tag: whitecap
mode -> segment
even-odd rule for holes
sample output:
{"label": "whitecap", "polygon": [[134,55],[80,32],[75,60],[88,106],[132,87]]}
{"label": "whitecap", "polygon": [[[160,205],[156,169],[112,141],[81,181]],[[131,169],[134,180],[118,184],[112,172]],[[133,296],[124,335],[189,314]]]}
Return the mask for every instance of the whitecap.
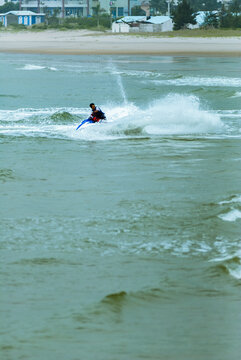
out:
{"label": "whitecap", "polygon": [[239,266],[235,269],[229,269],[228,267],[228,270],[231,276],[238,280],[241,279],[241,266]]}
{"label": "whitecap", "polygon": [[237,210],[238,209],[234,209],[229,212],[224,214],[219,215],[219,219],[220,218],[224,221],[235,222],[236,220],[241,218],[241,211]]}
{"label": "whitecap", "polygon": [[234,98],[241,97],[241,92],[237,92],[231,97]]}
{"label": "whitecap", "polygon": [[147,133],[155,135],[162,134],[195,134],[215,132],[219,131],[224,126],[220,119],[219,115],[210,112],[201,108],[200,102],[198,98],[194,96],[188,96],[176,94],[171,94],[163,99],[153,102],[147,109],[143,115],[144,121],[144,128]]}
{"label": "whitecap", "polygon": [[53,71],[58,71],[58,69],[54,67],[50,67],[37,65],[30,64],[26,64],[23,68],[20,69],[23,70],[31,71],[32,70],[36,71],[37,70],[41,70],[45,69]]}
{"label": "whitecap", "polygon": [[241,278],[241,266],[240,262],[241,260],[240,255],[241,257],[241,252],[239,251],[234,254],[229,254],[225,256],[220,258],[215,258],[208,261],[211,262],[221,263],[231,276],[236,279],[240,280]]}
{"label": "whitecap", "polygon": [[181,78],[174,79],[158,80],[151,80],[157,85],[166,85],[185,86],[203,86],[208,87],[212,86],[219,87],[241,87],[241,78],[218,77],[217,77],[185,77]]}
{"label": "whitecap", "polygon": [[236,196],[232,198],[232,199],[219,202],[218,204],[221,205],[226,204],[237,203],[241,203],[241,196]]}
{"label": "whitecap", "polygon": [[[101,124],[97,124],[78,131],[75,130],[78,124],[89,115],[89,108],[57,108],[31,109],[4,110],[0,111],[0,119],[4,123],[1,127],[1,132],[4,133],[6,129],[11,130],[7,124],[8,120],[9,121],[13,131],[19,133],[23,130],[17,123],[20,119],[24,125],[30,129],[29,134],[33,134],[35,130],[38,137],[39,131],[36,129],[40,128],[49,136],[54,137],[58,136],[78,140],[111,140],[115,139],[152,136],[173,135],[202,135],[203,136],[220,133],[224,127],[220,119],[220,115],[202,108],[199,99],[194,96],[172,94],[154,101],[148,104],[144,109],[126,101],[123,105],[109,104],[100,105],[106,114],[108,120]],[[78,123],[69,122],[66,126],[58,127],[51,115],[58,112],[67,112],[80,118]],[[46,118],[48,119],[47,123],[52,126],[46,130]],[[38,124],[36,128],[36,120]],[[26,128],[24,133],[26,136]]]}

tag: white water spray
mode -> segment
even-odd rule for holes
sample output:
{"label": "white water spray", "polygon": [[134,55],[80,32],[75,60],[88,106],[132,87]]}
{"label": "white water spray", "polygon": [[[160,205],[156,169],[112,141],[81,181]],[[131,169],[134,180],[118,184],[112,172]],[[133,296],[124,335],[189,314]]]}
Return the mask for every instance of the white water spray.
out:
{"label": "white water spray", "polygon": [[0,134],[11,136],[38,136],[45,137],[82,139],[89,140],[102,140],[124,138],[131,136],[150,136],[199,134],[198,136],[210,134],[222,134],[226,131],[220,118],[220,114],[207,111],[202,109],[198,97],[175,94],[173,94],[146,104],[145,108],[129,103],[127,104],[112,105],[106,108],[109,121],[99,125],[88,127],[82,131],[75,131],[75,127],[73,127],[74,116],[85,118],[88,113],[88,109],[84,108],[56,108],[5,110],[0,110]]}
{"label": "white water spray", "polygon": [[118,87],[120,91],[123,101],[124,105],[127,105],[128,103],[127,97],[123,84],[121,76],[116,67],[112,62],[111,60],[110,63],[111,72],[115,75]]}

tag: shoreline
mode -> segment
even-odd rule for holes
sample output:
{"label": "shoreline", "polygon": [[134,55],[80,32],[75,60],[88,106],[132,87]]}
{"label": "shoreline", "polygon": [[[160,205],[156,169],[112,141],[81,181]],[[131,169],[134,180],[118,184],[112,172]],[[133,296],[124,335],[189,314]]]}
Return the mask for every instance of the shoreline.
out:
{"label": "shoreline", "polygon": [[138,55],[189,56],[220,56],[241,57],[241,37],[214,38],[182,37],[162,37],[134,35],[110,34],[95,33],[87,30],[75,30],[65,31],[47,30],[40,32],[34,32],[28,31],[12,33],[13,32],[0,32],[0,53],[48,54],[63,55]]}

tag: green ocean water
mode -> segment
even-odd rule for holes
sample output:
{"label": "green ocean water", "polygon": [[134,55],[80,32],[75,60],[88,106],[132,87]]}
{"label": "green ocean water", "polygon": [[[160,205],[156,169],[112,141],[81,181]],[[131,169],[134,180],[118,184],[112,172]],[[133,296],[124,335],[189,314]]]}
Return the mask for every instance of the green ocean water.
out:
{"label": "green ocean water", "polygon": [[[61,56],[0,54],[0,285],[0,358],[4,360],[80,360],[138,360],[142,359],[163,360],[239,360],[241,349],[241,165],[241,75],[239,58],[229,58],[134,56]],[[95,102],[106,113],[107,121],[76,131],[77,125],[90,114],[89,102]]]}

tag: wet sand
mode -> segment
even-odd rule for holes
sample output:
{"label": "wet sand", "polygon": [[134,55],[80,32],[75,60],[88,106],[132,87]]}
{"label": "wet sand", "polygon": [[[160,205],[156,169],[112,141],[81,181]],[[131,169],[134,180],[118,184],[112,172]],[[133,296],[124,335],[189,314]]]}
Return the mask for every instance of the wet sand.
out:
{"label": "wet sand", "polygon": [[241,37],[217,38],[198,38],[194,37],[186,38],[182,38],[178,37],[174,38],[133,35],[129,35],[97,33],[86,30],[65,31],[48,30],[39,32],[24,31],[16,33],[5,31],[0,32],[0,52],[52,54],[103,54],[149,55],[176,55],[221,56],[241,56]]}

